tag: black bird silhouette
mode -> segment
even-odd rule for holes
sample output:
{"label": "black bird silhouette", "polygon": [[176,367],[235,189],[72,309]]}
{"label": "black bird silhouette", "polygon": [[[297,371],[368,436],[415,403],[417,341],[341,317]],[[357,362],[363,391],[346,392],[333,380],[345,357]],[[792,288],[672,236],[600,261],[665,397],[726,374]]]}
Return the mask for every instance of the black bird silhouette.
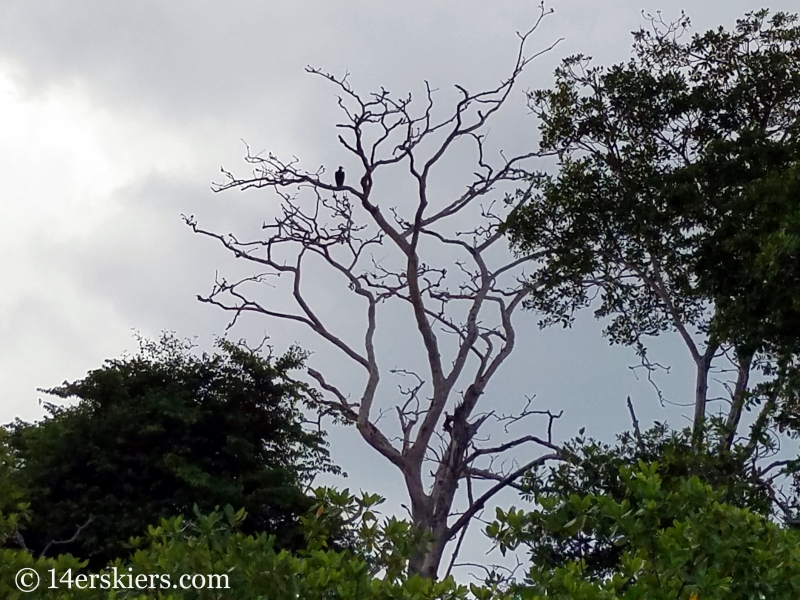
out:
{"label": "black bird silhouette", "polygon": [[345,179],[345,173],[343,167],[339,166],[337,171],[335,173],[335,181],[337,189],[341,189],[343,187]]}

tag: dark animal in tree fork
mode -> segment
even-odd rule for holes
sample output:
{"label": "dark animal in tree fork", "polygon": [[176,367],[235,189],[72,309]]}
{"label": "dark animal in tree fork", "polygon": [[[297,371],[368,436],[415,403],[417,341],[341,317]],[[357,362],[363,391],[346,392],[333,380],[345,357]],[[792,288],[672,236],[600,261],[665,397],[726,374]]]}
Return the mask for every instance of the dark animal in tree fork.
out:
{"label": "dark animal in tree fork", "polygon": [[345,173],[343,167],[339,166],[337,171],[335,173],[335,181],[337,189],[341,190],[344,184],[345,177]]}

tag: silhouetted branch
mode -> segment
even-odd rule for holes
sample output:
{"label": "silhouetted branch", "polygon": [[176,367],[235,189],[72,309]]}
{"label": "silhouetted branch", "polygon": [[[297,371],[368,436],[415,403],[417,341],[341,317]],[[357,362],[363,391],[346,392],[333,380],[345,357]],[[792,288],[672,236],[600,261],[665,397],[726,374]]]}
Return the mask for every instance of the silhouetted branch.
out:
{"label": "silhouetted branch", "polygon": [[[495,87],[474,93],[456,84],[457,98],[448,114],[433,110],[436,91],[427,81],[421,103],[409,94],[398,96],[385,89],[362,95],[350,85],[347,72],[341,77],[310,66],[307,71],[335,86],[342,115],[337,141],[355,162],[340,187],[322,166],[307,170],[296,157],[286,160],[269,153],[253,154],[248,146],[245,160],[254,170],[243,178],[223,169],[223,181],[214,185],[213,190],[267,188],[281,200],[277,217],[263,224],[263,239],[245,240],[200,228],[193,216],[183,217],[194,232],[217,241],[237,258],[252,264],[260,274],[231,282],[218,277],[210,294],[199,299],[232,313],[231,325],[245,314],[258,314],[305,326],[359,366],[366,377],[357,393],[350,393],[312,368],[308,372],[321,388],[320,407],[355,425],[366,442],[400,469],[410,497],[412,521],[438,539],[412,557],[412,571],[434,576],[450,534],[446,536],[460,481],[476,458],[521,447],[528,441],[558,452],[552,441],[552,413],[531,411],[520,415],[549,414],[548,441],[529,436],[490,449],[474,450],[475,435],[488,416],[472,417],[489,384],[515,347],[516,335],[512,317],[529,293],[524,270],[538,255],[515,257],[500,247],[502,213],[531,200],[530,162],[544,155],[538,152],[492,155],[484,145],[489,120],[508,101],[526,65],[558,43],[526,56],[526,44],[549,12],[542,4],[534,26],[521,34],[510,74]],[[389,371],[411,382],[388,393],[380,384],[383,365],[374,339],[385,310],[400,305],[409,318],[404,331],[415,334],[420,344],[423,368],[398,366]],[[349,309],[362,311],[363,338],[353,342],[352,323],[337,324],[328,307],[334,296],[322,296],[308,287],[309,273],[321,265],[338,278],[353,296]],[[456,146],[474,150],[476,160],[465,170],[463,191],[453,197],[432,196],[434,167]],[[400,206],[392,206],[375,191],[374,181],[390,170],[409,179],[413,189]],[[267,282],[290,298],[293,308],[277,310],[253,291]],[[388,405],[397,416],[400,436],[381,430]],[[434,459],[436,466],[431,484],[423,476],[423,465]],[[503,201],[522,185],[524,190],[510,206]],[[515,481],[504,477],[490,489],[499,490]],[[485,503],[496,491],[475,500]]]}

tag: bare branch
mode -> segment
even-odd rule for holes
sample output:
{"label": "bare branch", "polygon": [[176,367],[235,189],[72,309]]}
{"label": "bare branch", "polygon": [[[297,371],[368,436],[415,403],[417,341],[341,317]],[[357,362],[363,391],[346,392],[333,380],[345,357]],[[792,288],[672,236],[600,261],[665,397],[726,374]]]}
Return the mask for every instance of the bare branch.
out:
{"label": "bare branch", "polygon": [[566,460],[564,456],[560,452],[540,456],[521,467],[504,478],[477,499],[448,529],[449,539],[463,527],[465,527],[472,517],[485,507],[486,503],[499,492],[506,488],[517,479],[533,468],[550,460]]}
{"label": "bare branch", "polygon": [[[515,208],[503,201],[512,196],[517,207],[531,200],[530,162],[542,156],[537,152],[492,156],[485,144],[489,121],[510,98],[526,65],[559,42],[526,56],[526,45],[549,11],[542,5],[533,26],[521,34],[509,75],[489,90],[472,92],[456,84],[457,100],[441,119],[433,109],[436,90],[426,81],[424,97],[415,101],[410,94],[398,96],[383,88],[363,95],[351,87],[348,73],[338,76],[310,66],[306,70],[335,87],[342,116],[337,141],[352,162],[345,184],[337,185],[322,166],[308,169],[295,157],[284,160],[270,153],[245,153],[253,173],[241,178],[223,169],[223,180],[212,189],[268,189],[280,199],[278,216],[263,225],[263,239],[243,240],[202,229],[191,216],[184,219],[194,232],[216,240],[235,257],[255,266],[261,274],[230,282],[218,277],[210,294],[199,299],[232,313],[232,326],[242,314],[258,314],[305,326],[363,369],[364,381],[342,384],[312,368],[307,371],[322,391],[317,399],[322,411],[355,425],[364,440],[401,470],[409,495],[412,520],[437,540],[412,558],[411,571],[435,577],[445,545],[453,536],[447,524],[453,514],[459,482],[471,473],[485,486],[486,473],[470,469],[473,460],[536,445],[555,452],[528,462],[528,468],[559,455],[560,450],[552,441],[553,414],[548,411],[523,411],[523,415],[548,415],[548,440],[527,436],[489,448],[475,449],[475,435],[492,412],[474,415],[488,385],[515,348],[516,337],[513,316],[529,293],[524,270],[538,255],[513,257],[501,247],[504,211]],[[382,385],[376,337],[383,312],[399,305],[411,317],[406,328],[421,345],[422,370],[412,356],[413,367],[398,366],[389,372],[406,380],[392,391]],[[310,293],[307,285],[313,269],[322,265],[358,301],[349,309],[360,310],[364,336],[354,342],[351,323],[337,323],[328,309],[336,292]],[[475,151],[475,162],[467,167],[463,191],[456,197],[431,197],[431,182],[443,157],[458,145]],[[415,191],[400,207],[391,206],[376,194],[374,181],[391,170],[410,179]],[[458,532],[498,490],[511,485],[523,472],[496,481],[458,519]],[[257,286],[271,283],[293,303],[291,308],[278,310],[253,293]],[[390,431],[380,417],[390,411],[397,415],[399,430]],[[423,467],[435,461],[433,481],[423,478]],[[464,220],[480,216],[464,230]],[[472,498],[472,481],[468,481],[468,497]]]}
{"label": "bare branch", "polygon": [[90,515],[86,522],[78,526],[74,534],[69,539],[59,540],[52,540],[48,542],[39,554],[40,558],[44,557],[49,549],[53,546],[70,544],[77,540],[83,530],[91,524],[94,520],[94,516]]}

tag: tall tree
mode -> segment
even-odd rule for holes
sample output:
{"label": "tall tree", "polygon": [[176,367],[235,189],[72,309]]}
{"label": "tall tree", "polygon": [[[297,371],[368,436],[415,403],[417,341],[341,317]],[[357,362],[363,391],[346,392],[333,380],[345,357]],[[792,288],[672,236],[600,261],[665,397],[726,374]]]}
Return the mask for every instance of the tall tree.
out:
{"label": "tall tree", "polygon": [[[341,148],[354,159],[347,165],[348,180],[341,188],[321,169],[307,171],[297,159],[283,160],[271,154],[246,156],[255,169],[250,176],[238,177],[229,172],[217,190],[263,188],[273,191],[281,204],[280,216],[264,227],[264,239],[245,240],[205,229],[191,216],[186,221],[197,233],[216,239],[237,258],[248,262],[261,273],[238,281],[218,280],[210,295],[199,298],[232,313],[234,322],[242,314],[263,315],[307,327],[363,371],[364,377],[360,383],[339,381],[312,368],[309,373],[327,394],[320,400],[334,415],[354,425],[367,444],[399,470],[407,487],[412,521],[429,539],[411,557],[411,571],[435,578],[447,544],[465,533],[468,524],[493,496],[535,464],[559,457],[559,450],[551,439],[528,435],[494,444],[481,441],[485,423],[502,415],[488,392],[490,383],[516,346],[512,317],[530,291],[523,283],[522,271],[535,257],[510,257],[498,227],[503,216],[502,198],[526,177],[526,163],[538,156],[537,152],[508,155],[489,151],[485,141],[489,121],[510,98],[523,70],[540,52],[526,57],[525,47],[547,11],[543,7],[534,27],[520,35],[518,52],[507,77],[496,87],[475,93],[456,85],[458,98],[452,111],[433,110],[435,92],[428,84],[419,109],[410,96],[396,97],[387,90],[361,95],[343,78],[309,68],[337,88],[344,121],[339,124]],[[361,341],[351,342],[353,323],[332,323],[321,310],[331,299],[307,283],[321,264],[354,296],[348,307],[362,308]],[[399,318],[418,340],[420,352],[405,352],[408,363],[394,365],[375,342],[382,328]],[[437,175],[446,159],[468,151],[474,156],[463,168],[464,190],[453,198],[437,192]],[[290,280],[284,290],[294,309],[283,309],[263,301],[257,288],[270,275]],[[529,445],[542,449],[524,463],[504,472],[492,468],[494,456]],[[412,192],[395,202],[387,194],[406,176]],[[387,372],[404,379],[397,390],[384,384]],[[379,420],[386,411],[397,416],[395,425]],[[460,488],[465,506],[456,505]]]}
{"label": "tall tree", "polygon": [[[512,213],[506,228],[521,255],[539,255],[541,267],[531,278],[529,305],[545,314],[545,323],[569,323],[578,308],[594,305],[597,318],[610,318],[606,333],[613,342],[634,346],[649,372],[659,368],[647,353],[647,338],[672,330],[682,339],[695,366],[693,433],[695,448],[730,452],[738,440],[750,455],[752,468],[774,476],[785,463],[756,464],[774,451],[769,429],[796,427],[800,385],[797,380],[800,345],[800,85],[800,33],[795,16],[763,10],[745,15],[731,32],[721,28],[684,40],[688,19],[670,25],[651,17],[652,28],[634,34],[634,58],[604,70],[582,55],[566,59],[556,73],[555,87],[529,93],[530,106],[541,119],[541,150],[557,153],[559,164],[557,175],[535,174],[536,197]],[[749,433],[741,431],[744,411],[758,409]],[[712,374],[723,382],[719,390],[710,390]]]}
{"label": "tall tree", "polygon": [[311,389],[289,378],[289,372],[302,366],[303,355],[295,350],[274,360],[226,342],[220,342],[220,354],[195,356],[187,345],[166,334],[158,343],[144,342],[138,355],[110,361],[81,380],[47,391],[62,398],[78,398],[77,404],[67,407],[48,405],[49,416],[39,423],[16,422],[10,429],[9,443],[19,464],[12,475],[27,495],[31,515],[18,541],[38,554],[54,555],[65,552],[89,559],[95,567],[126,553],[125,542],[165,517],[193,514],[194,504],[206,511],[228,505],[248,510],[245,531],[274,533],[279,546],[298,548],[303,542],[299,519],[313,502],[303,488],[317,472],[331,469],[322,433],[306,430],[301,407],[310,400]]}

